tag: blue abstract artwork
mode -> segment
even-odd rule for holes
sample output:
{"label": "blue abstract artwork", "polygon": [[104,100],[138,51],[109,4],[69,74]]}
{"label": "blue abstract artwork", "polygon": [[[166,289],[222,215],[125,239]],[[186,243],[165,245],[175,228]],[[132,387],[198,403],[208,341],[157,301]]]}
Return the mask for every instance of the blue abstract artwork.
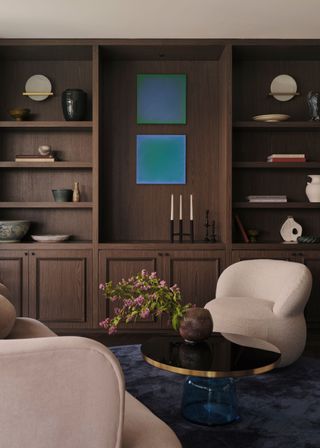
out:
{"label": "blue abstract artwork", "polygon": [[136,184],[186,184],[186,135],[137,135],[136,140]]}
{"label": "blue abstract artwork", "polygon": [[137,74],[137,124],[186,124],[186,74]]}

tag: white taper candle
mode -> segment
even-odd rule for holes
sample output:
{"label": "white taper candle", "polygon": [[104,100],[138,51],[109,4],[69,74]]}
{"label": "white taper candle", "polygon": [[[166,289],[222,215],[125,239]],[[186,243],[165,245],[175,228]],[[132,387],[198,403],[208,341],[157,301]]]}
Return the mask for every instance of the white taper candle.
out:
{"label": "white taper candle", "polygon": [[194,195],[190,194],[190,220],[193,221],[193,196]]}
{"label": "white taper candle", "polygon": [[182,220],[182,195],[180,194],[179,210],[179,220]]}
{"label": "white taper candle", "polygon": [[175,195],[171,194],[171,209],[170,220],[174,220],[174,196]]}

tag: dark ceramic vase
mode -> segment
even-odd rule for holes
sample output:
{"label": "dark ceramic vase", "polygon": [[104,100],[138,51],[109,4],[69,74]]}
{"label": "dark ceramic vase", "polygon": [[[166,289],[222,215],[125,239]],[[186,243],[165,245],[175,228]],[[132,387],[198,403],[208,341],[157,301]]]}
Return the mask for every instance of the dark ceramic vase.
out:
{"label": "dark ceramic vase", "polygon": [[87,97],[86,92],[80,89],[66,89],[62,94],[62,107],[65,120],[72,121],[77,121],[85,119]]}
{"label": "dark ceramic vase", "polygon": [[187,342],[195,343],[207,339],[211,334],[213,330],[213,323],[212,318],[210,313],[207,309],[194,307],[187,310],[185,314],[180,323],[179,332],[183,339]]}

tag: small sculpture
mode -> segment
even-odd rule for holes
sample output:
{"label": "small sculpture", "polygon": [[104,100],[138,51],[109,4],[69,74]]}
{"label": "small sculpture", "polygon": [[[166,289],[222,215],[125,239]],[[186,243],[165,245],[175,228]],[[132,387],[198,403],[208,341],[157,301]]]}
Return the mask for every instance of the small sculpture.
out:
{"label": "small sculpture", "polygon": [[74,186],[72,200],[74,202],[79,202],[80,200],[80,195],[79,182],[74,182]]}
{"label": "small sculpture", "polygon": [[280,230],[281,237],[282,237],[285,242],[297,242],[297,240],[302,234],[302,226],[294,220],[292,216],[288,216],[286,220],[283,224]]}
{"label": "small sculpture", "polygon": [[320,120],[319,111],[319,93],[317,92],[310,91],[307,95],[307,100],[309,111],[310,117],[311,115],[311,120],[318,121],[316,120]]}

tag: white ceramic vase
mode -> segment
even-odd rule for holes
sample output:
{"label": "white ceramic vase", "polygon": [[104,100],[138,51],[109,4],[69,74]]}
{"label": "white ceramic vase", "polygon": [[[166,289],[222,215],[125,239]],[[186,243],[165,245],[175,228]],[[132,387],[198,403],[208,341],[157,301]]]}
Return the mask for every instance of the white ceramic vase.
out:
{"label": "white ceramic vase", "polygon": [[285,242],[296,242],[298,237],[302,235],[302,226],[294,220],[292,216],[288,216],[286,221],[283,224],[280,230],[280,233],[282,237]]}
{"label": "white ceramic vase", "polygon": [[307,182],[306,190],[306,194],[310,202],[320,202],[320,175],[308,175],[308,177],[312,180]]}

